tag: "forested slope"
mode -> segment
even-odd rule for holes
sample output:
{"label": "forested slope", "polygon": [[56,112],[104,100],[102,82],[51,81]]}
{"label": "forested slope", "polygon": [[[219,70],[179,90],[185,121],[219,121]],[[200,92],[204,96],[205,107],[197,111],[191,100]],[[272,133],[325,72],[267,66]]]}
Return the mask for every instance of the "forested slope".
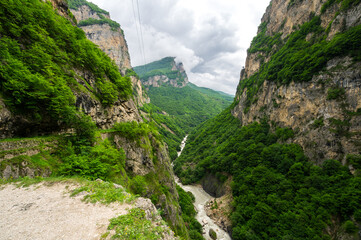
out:
{"label": "forested slope", "polygon": [[234,103],[219,115],[203,123],[190,135],[183,153],[175,162],[174,170],[184,183],[198,182],[210,175],[216,176],[218,184],[222,185],[228,178],[232,179],[233,210],[229,217],[232,221],[232,239],[359,239],[361,204],[361,169],[359,116],[360,102],[360,60],[359,56],[361,43],[360,22],[356,16],[361,14],[359,1],[293,1],[273,0],[265,13],[257,35],[253,40],[248,52],[246,67],[241,73],[241,78]]}
{"label": "forested slope", "polygon": [[[229,105],[234,97],[224,93],[215,91],[211,89],[199,87],[187,81],[187,76],[180,62],[176,64],[174,58],[168,57],[142,66],[135,67],[134,69],[139,75],[141,80],[147,87],[150,100],[150,104],[142,106],[142,111],[151,115],[158,125],[162,134],[165,138],[172,159],[177,158],[177,151],[182,140],[186,134],[191,132],[195,127],[219,113]],[[178,81],[179,85],[173,83],[173,80]],[[150,81],[153,84],[149,85]]]}

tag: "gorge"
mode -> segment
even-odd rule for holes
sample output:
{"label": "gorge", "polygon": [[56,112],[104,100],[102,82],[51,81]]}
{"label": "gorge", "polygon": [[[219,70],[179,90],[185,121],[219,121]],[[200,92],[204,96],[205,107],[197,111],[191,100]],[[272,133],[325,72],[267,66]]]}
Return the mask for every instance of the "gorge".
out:
{"label": "gorge", "polygon": [[[361,239],[361,0],[272,0],[262,18],[259,28],[248,49],[245,67],[241,72],[235,97],[193,84],[182,62],[171,56],[133,68],[124,31],[108,12],[85,0],[13,0],[0,2],[0,197],[3,201],[1,210],[14,228],[5,232],[8,239],[23,226],[27,234],[16,238],[36,238],[38,225],[54,224],[59,227],[55,239],[64,231],[71,240],[72,234],[66,231],[66,221],[60,221],[73,204],[87,211],[106,211],[104,220],[93,214],[92,219],[78,221],[76,227],[101,225],[91,233],[97,239],[300,239]],[[30,216],[52,200],[60,205],[62,201],[66,206],[49,208],[48,222],[41,216],[35,225],[25,219],[20,225],[16,220],[22,216]],[[0,231],[4,233],[8,223],[0,220]],[[85,231],[72,235],[91,239]],[[79,219],[87,216],[80,211]],[[108,203],[118,206],[112,210]]]}

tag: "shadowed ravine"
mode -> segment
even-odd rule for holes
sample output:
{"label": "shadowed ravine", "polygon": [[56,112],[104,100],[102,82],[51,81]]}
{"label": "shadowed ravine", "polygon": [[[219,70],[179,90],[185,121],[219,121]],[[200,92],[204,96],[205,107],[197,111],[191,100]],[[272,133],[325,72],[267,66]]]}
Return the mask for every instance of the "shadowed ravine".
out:
{"label": "shadowed ravine", "polygon": [[[227,232],[226,232],[217,225],[215,224],[213,220],[208,217],[205,211],[204,207],[208,201],[212,199],[212,196],[205,192],[201,186],[202,185],[184,185],[180,182],[178,177],[175,178],[176,183],[186,191],[192,193],[195,197],[195,201],[194,205],[197,211],[196,219],[202,224],[203,228],[203,235],[207,240],[211,240],[209,234],[209,230],[212,229],[216,232],[218,240],[229,240],[231,239]],[[178,154],[178,157],[182,152],[184,147],[188,136],[188,134],[183,140],[181,144],[181,150]]]}

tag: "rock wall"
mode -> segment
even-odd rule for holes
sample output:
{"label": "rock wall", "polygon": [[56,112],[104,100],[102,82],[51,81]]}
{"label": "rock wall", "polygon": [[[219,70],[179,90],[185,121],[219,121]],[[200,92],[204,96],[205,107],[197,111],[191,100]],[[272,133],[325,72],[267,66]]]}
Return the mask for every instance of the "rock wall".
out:
{"label": "rock wall", "polygon": [[[353,61],[349,56],[340,58],[335,58],[329,61],[325,70],[313,76],[312,80],[308,82],[292,82],[288,85],[282,85],[266,80],[260,88],[254,101],[251,105],[249,111],[245,111],[247,100],[247,88],[238,92],[236,98],[237,104],[232,111],[233,115],[239,118],[244,126],[267,115],[271,123],[278,126],[292,128],[295,133],[295,137],[292,141],[301,145],[304,149],[307,156],[318,164],[322,163],[324,159],[340,159],[345,163],[345,158],[348,153],[359,153],[361,144],[361,116],[360,112],[361,106],[361,63]],[[321,19],[321,26],[325,28],[329,27],[328,40],[332,39],[336,33],[346,30],[351,27],[361,24],[361,3],[345,11],[340,11],[340,4],[333,4],[321,15],[321,8],[325,1],[318,0],[301,0],[297,1],[281,0],[273,0],[262,18],[262,23],[267,23],[266,35],[272,36],[278,32],[282,32],[281,39],[285,39],[300,25],[310,20],[311,14],[320,15]],[[263,52],[248,53],[245,69],[241,73],[241,81],[249,77],[260,70],[261,63],[269,61],[273,53],[277,52],[277,47],[273,46],[271,53],[267,55]],[[327,95],[331,89],[344,89],[344,94],[336,99],[332,99]],[[258,56],[263,55],[263,59]]]}
{"label": "rock wall", "polygon": [[[112,27],[108,24],[93,24],[85,26],[79,26],[85,33],[88,39],[100,47],[116,64],[123,75],[125,75],[127,70],[132,68],[131,63],[128,47],[124,34],[123,30],[120,28],[116,28]],[[110,15],[103,13],[98,13],[94,11],[87,5],[83,5],[76,9],[71,9],[71,11],[78,23],[85,20],[91,19],[95,19],[99,20],[101,19],[100,15],[105,18],[110,20]],[[145,103],[149,103],[149,99],[147,95],[143,90],[141,82],[137,77],[131,76],[131,81],[132,81],[134,97],[133,101],[138,105],[141,106]]]}

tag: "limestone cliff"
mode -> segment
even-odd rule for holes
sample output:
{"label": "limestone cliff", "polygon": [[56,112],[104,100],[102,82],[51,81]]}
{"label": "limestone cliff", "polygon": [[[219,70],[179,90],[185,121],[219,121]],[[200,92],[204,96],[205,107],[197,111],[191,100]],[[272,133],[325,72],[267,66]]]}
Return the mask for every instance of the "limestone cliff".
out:
{"label": "limestone cliff", "polygon": [[[292,128],[295,134],[293,141],[301,145],[309,158],[319,164],[325,159],[334,159],[345,160],[347,153],[359,153],[361,141],[361,63],[359,58],[355,57],[354,51],[328,54],[342,44],[331,45],[342,38],[343,34],[357,30],[361,22],[361,4],[349,5],[318,0],[273,0],[268,7],[258,31],[258,35],[254,39],[249,49],[245,68],[241,72],[241,78],[236,98],[237,102],[232,111],[233,115],[239,118],[244,126],[256,120],[266,117],[276,126]],[[287,47],[291,47],[298,43],[290,42],[297,37],[305,44],[303,46],[312,52],[314,48],[333,45],[324,49],[322,55],[318,55],[317,61],[322,61],[322,64],[315,63],[319,68],[314,70],[302,69],[297,72],[293,71],[303,59],[294,52],[294,56],[301,59],[286,70],[287,62],[279,60],[281,54],[285,55],[287,51],[281,52]],[[310,79],[302,78],[295,79],[292,75],[281,79],[282,74],[286,71],[296,74],[305,70],[313,72],[304,73]],[[307,27],[317,29],[307,32]],[[353,48],[351,43],[347,48]],[[357,43],[354,49],[358,50]],[[305,53],[304,58],[309,57]],[[303,33],[305,38],[300,37]]]}
{"label": "limestone cliff", "polygon": [[[78,25],[86,34],[87,38],[97,45],[116,63],[123,75],[127,74],[127,69],[131,69],[131,62],[127,44],[123,31],[120,27],[119,24],[110,19],[109,13],[101,9],[93,8],[90,7],[91,5],[84,4],[76,7],[72,7],[71,11],[78,23]],[[146,94],[143,90],[140,80],[134,76],[130,76],[132,82],[134,94],[135,95],[134,100],[140,107],[143,103],[150,102]]]}
{"label": "limestone cliff", "polygon": [[159,87],[162,85],[169,85],[180,88],[185,87],[188,83],[188,78],[182,62],[176,63],[176,62],[174,57],[167,57],[157,61],[144,65],[135,67],[134,69],[140,77],[142,82],[144,86],[151,87]]}

